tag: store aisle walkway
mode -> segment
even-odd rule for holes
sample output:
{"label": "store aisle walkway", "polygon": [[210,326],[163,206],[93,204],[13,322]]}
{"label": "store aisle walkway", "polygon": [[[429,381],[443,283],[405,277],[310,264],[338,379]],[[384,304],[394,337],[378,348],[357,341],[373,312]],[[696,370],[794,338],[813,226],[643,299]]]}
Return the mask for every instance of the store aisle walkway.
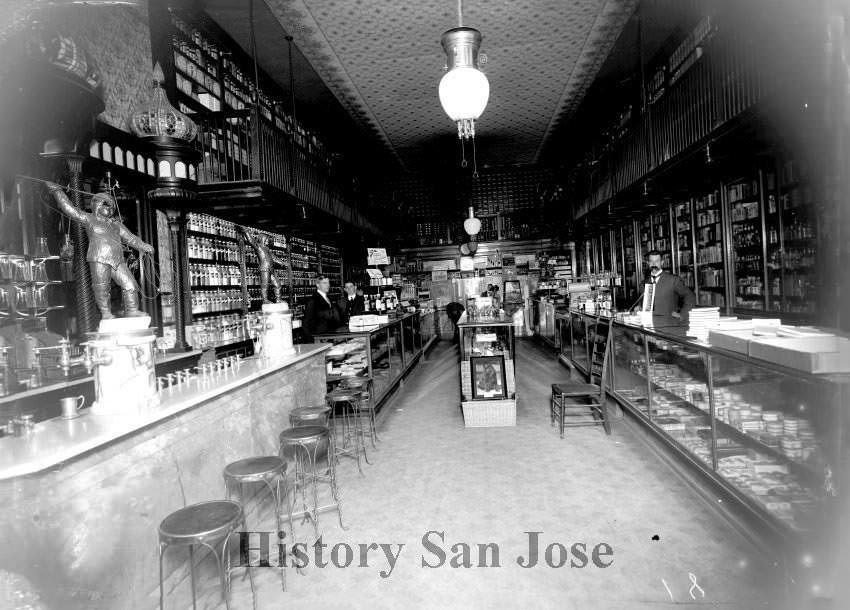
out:
{"label": "store aisle walkway", "polygon": [[[281,594],[275,569],[258,569],[258,609],[286,608],[468,608],[649,609],[674,607],[673,601],[699,607],[738,609],[771,608],[756,559],[736,534],[654,457],[623,422],[615,422],[613,434],[607,438],[601,427],[568,429],[565,441],[550,424],[547,408],[550,383],[570,377],[548,352],[521,340],[518,351],[519,408],[516,428],[465,429],[458,402],[458,365],[453,346],[443,341],[416,370],[383,411],[379,429],[383,440],[361,478],[349,459],[340,468],[347,531],[340,530],[334,514],[323,515],[322,525],[325,561],[334,545],[344,542],[354,550],[351,567],[315,567],[313,550],[303,576],[289,570],[289,591]],[[613,560],[609,567],[598,567],[590,560],[585,567],[547,567],[544,547],[557,542],[567,548],[582,542],[589,553],[599,543],[610,545],[614,555],[598,557],[599,563]],[[516,557],[528,555],[527,532],[541,532],[540,562],[534,568],[521,568]],[[500,567],[478,567],[478,543],[498,544]],[[360,545],[385,544],[394,552],[404,544],[389,577],[380,576],[390,568],[383,551],[372,548],[361,565]],[[451,567],[454,544],[471,546],[471,568]],[[234,609],[252,608],[246,580],[234,583]],[[430,544],[446,553],[441,567],[423,567],[423,561],[436,566],[440,558],[422,542],[429,531],[444,532],[444,541],[431,533]],[[217,595],[204,595],[208,604],[218,604]],[[295,532],[307,536],[311,530],[303,526]],[[571,560],[582,564],[581,556],[571,555]],[[560,560],[556,546],[552,562]]]}

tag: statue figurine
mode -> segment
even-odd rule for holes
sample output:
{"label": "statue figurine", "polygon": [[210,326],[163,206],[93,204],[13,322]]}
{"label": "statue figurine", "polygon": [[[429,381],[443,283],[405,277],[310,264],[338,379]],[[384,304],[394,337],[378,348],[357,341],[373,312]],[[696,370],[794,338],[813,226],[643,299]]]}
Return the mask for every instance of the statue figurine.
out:
{"label": "statue figurine", "polygon": [[149,254],[154,252],[154,248],[129,231],[122,222],[114,217],[117,206],[115,200],[107,193],[98,193],[93,196],[91,201],[92,213],[86,213],[74,206],[58,184],[48,182],[48,189],[56,200],[61,211],[71,219],[85,226],[89,242],[87,257],[91,270],[94,299],[103,319],[110,319],[114,317],[110,310],[110,298],[111,280],[115,281],[122,289],[125,318],[148,315],[139,310],[139,287],[124,258],[122,244],[125,243],[135,249]]}
{"label": "statue figurine", "polygon": [[273,273],[273,269],[275,264],[279,265],[283,267],[287,267],[287,261],[279,257],[268,248],[268,238],[258,233],[253,235],[242,227],[241,230],[246,240],[253,248],[256,252],[259,260],[260,279],[263,303],[269,303],[268,296],[269,281],[273,284],[275,296],[275,302],[279,302],[281,298],[280,283],[278,279]]}

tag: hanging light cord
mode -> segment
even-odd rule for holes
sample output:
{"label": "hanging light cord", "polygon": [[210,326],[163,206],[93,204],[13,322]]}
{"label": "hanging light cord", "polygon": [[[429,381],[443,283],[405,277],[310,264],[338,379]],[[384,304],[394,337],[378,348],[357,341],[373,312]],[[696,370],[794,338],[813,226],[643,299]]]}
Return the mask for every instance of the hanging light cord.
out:
{"label": "hanging light cord", "polygon": [[255,30],[254,15],[254,0],[249,0],[249,15],[250,37],[251,54],[252,58],[255,82],[254,83],[254,92],[255,104],[259,106],[259,76],[257,58]]}
{"label": "hanging light cord", "polygon": [[477,161],[476,148],[474,135],[471,139],[472,143],[473,157],[473,171],[472,175],[473,179],[478,179]]}
{"label": "hanging light cord", "polygon": [[458,27],[463,27],[463,0],[458,0],[458,6],[457,10],[458,14]]}

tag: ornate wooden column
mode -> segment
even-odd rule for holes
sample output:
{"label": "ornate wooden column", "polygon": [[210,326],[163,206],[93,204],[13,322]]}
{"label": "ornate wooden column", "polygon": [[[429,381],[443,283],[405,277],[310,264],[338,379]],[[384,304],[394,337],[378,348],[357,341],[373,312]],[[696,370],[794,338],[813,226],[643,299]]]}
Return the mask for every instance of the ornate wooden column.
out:
{"label": "ornate wooden column", "polygon": [[175,350],[182,351],[188,349],[185,334],[185,324],[191,317],[191,311],[188,307],[189,295],[189,272],[186,239],[186,221],[185,212],[197,195],[196,170],[200,155],[191,144],[197,132],[197,126],[185,115],[170,105],[163,89],[163,73],[158,64],[154,69],[150,98],[137,107],[130,121],[132,132],[149,144],[156,160],[156,187],[147,193],[149,201],[156,207],[165,211],[168,217],[170,243],[172,252],[171,263],[172,268],[176,334]]}
{"label": "ornate wooden column", "polygon": [[174,317],[176,329],[175,351],[185,351],[190,349],[185,337],[185,325],[188,317],[187,312],[187,303],[189,299],[189,293],[187,263],[185,252],[186,236],[186,218],[183,212],[172,209],[167,211],[169,226],[169,233],[171,241],[172,257],[171,264],[172,268],[174,297]]}

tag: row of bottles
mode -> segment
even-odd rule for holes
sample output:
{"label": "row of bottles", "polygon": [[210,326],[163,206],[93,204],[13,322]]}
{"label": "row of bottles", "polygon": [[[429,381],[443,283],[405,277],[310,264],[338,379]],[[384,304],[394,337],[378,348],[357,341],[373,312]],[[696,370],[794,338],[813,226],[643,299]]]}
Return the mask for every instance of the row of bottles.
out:
{"label": "row of bottles", "polygon": [[799,247],[795,248],[787,248],[784,254],[784,266],[787,271],[802,270],[812,268],[815,264],[816,249],[813,247]]}
{"label": "row of bottles", "polygon": [[795,219],[794,223],[784,228],[784,237],[786,241],[807,240],[815,238],[815,231],[809,224],[804,222],[799,219]]}
{"label": "row of bottles", "polygon": [[723,260],[723,254],[721,245],[718,244],[710,246],[701,247],[698,253],[698,264],[712,264],[721,263]]}
{"label": "row of bottles", "polygon": [[714,287],[712,288],[722,287],[725,285],[724,278],[724,273],[722,269],[708,268],[700,268],[698,272],[699,276],[699,283],[700,287]]}
{"label": "row of bottles", "polygon": [[232,239],[236,239],[237,235],[237,229],[235,224],[209,215],[196,213],[189,213],[187,216],[187,228],[191,231],[213,235],[226,237]]}
{"label": "row of bottles", "polygon": [[193,325],[192,330],[187,334],[191,345],[196,348],[203,348],[232,343],[245,340],[250,338],[249,328],[254,319],[251,315],[247,317],[240,314],[226,314],[222,315],[206,317]]}
{"label": "row of bottles", "polygon": [[217,262],[239,262],[239,251],[237,242],[220,240],[213,238],[206,238],[190,235],[187,239],[188,254],[190,258],[207,260]]}
{"label": "row of bottles", "polygon": [[737,224],[733,225],[732,230],[733,244],[735,248],[761,247],[761,238],[760,227],[753,223],[747,223]]}
{"label": "row of bottles", "polygon": [[396,310],[399,306],[399,301],[396,295],[384,296],[377,294],[368,294],[364,296],[366,311],[372,311],[380,314]]}
{"label": "row of bottles", "polygon": [[242,308],[243,306],[242,294],[241,290],[227,289],[229,290],[218,290],[214,292],[202,291],[193,293],[191,299],[191,308],[193,315],[232,310]]}
{"label": "row of bottles", "polygon": [[242,280],[241,272],[239,267],[231,265],[224,266],[201,264],[190,264],[190,286],[194,287],[213,286],[241,286]]}

